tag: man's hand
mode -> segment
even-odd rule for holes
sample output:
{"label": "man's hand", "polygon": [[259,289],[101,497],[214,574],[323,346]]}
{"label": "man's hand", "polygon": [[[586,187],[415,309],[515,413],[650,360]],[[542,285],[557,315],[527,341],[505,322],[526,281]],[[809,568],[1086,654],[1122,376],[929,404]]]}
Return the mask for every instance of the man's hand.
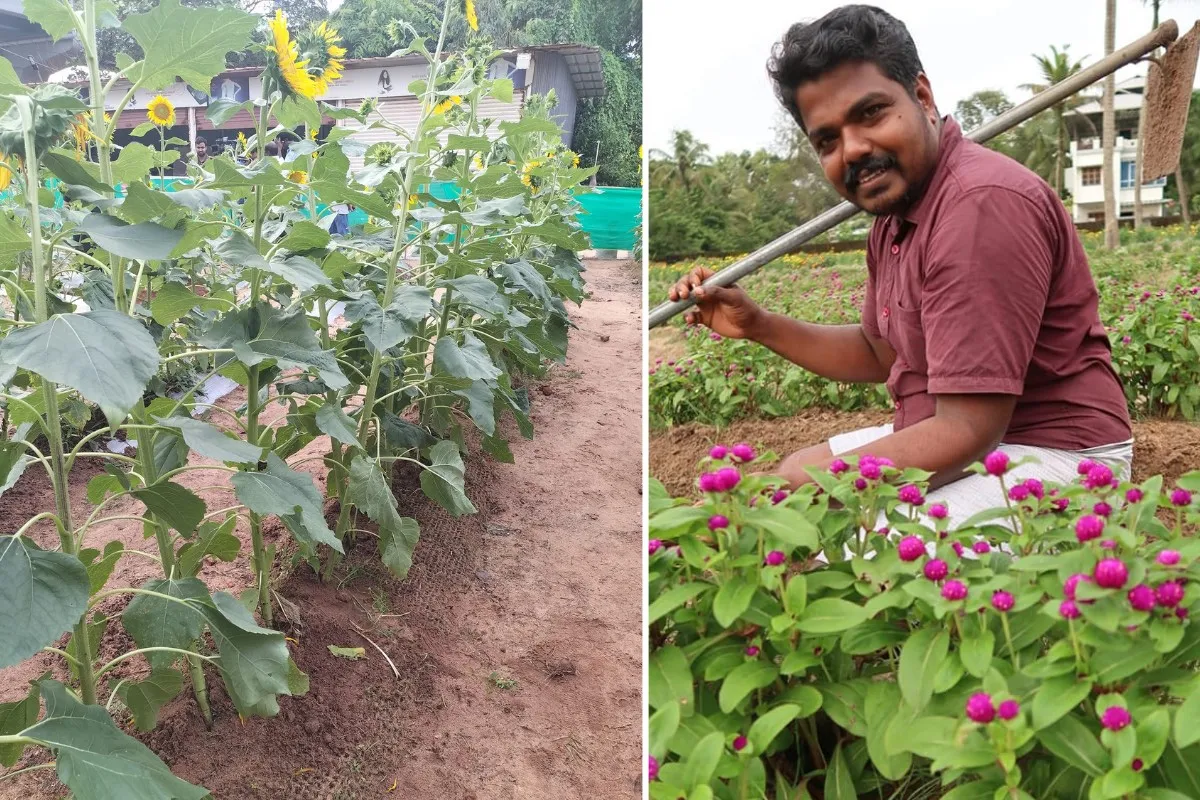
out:
{"label": "man's hand", "polygon": [[702,267],[697,267],[677,282],[669,291],[669,299],[675,301],[693,298],[697,304],[686,313],[685,319],[688,324],[702,324],[724,337],[739,339],[752,338],[764,315],[763,309],[750,299],[745,291],[735,286],[725,287],[701,287],[702,283],[714,274],[713,270]]}

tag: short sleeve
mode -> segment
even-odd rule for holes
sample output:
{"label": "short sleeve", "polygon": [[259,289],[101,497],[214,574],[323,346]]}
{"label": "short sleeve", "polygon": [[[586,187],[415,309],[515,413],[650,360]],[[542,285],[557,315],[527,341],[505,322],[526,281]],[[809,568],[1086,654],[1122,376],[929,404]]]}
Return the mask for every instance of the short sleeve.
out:
{"label": "short sleeve", "polygon": [[985,186],[964,195],[941,215],[931,236],[921,294],[921,315],[926,349],[929,394],[986,393],[1022,395],[1048,300],[1056,249],[1051,232],[1035,200],[1010,189]]}

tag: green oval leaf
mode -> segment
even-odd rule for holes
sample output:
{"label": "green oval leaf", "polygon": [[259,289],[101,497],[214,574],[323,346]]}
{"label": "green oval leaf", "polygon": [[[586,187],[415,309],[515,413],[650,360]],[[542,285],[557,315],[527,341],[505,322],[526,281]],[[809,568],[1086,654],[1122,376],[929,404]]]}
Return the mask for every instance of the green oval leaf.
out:
{"label": "green oval leaf", "polygon": [[808,604],[797,623],[797,627],[803,632],[813,634],[837,633],[852,628],[867,619],[867,612],[862,606],[839,598],[821,598]]}
{"label": "green oval leaf", "polygon": [[764,754],[773,740],[789,723],[800,715],[801,707],[793,704],[784,704],[777,707],[757,718],[752,724],[747,734],[747,738],[753,747],[756,754]]}
{"label": "green oval leaf", "polygon": [[778,674],[777,668],[772,664],[760,659],[747,662],[732,670],[722,683],[719,695],[719,706],[724,713],[731,713],[746,696],[751,692],[769,685],[773,682]]}
{"label": "green oval leaf", "polygon": [[1051,725],[1067,714],[1089,696],[1093,683],[1090,679],[1084,680],[1078,679],[1073,675],[1064,675],[1047,680],[1038,688],[1031,705],[1032,726],[1035,731]]}
{"label": "green oval leaf", "polygon": [[938,628],[924,628],[911,636],[902,649],[899,663],[898,682],[905,701],[913,710],[919,711],[925,708],[932,696],[938,671],[949,650],[949,637],[945,630]]}
{"label": "green oval leaf", "polygon": [[0,536],[0,608],[5,609],[0,615],[0,669],[23,661],[54,642],[79,621],[87,607],[90,583],[86,568],[78,558],[67,554],[42,550],[29,540],[14,536]]}

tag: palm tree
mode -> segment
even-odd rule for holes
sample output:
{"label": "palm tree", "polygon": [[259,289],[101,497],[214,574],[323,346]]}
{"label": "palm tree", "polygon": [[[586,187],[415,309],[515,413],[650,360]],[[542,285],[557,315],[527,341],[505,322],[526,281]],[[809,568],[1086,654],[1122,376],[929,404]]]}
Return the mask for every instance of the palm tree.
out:
{"label": "palm tree", "polygon": [[[1118,210],[1113,177],[1113,164],[1115,137],[1115,115],[1114,111],[1115,77],[1111,72],[1104,80],[1104,90],[1102,102],[1103,181],[1105,204],[1104,220],[1105,226],[1105,249],[1114,250],[1119,245]],[[1106,0],[1105,35],[1105,56],[1111,55],[1115,47],[1115,22],[1116,0]]]}
{"label": "palm tree", "polygon": [[691,190],[697,168],[710,162],[709,149],[707,145],[698,141],[690,131],[684,130],[672,131],[672,149],[670,153],[657,150],[652,151],[651,156],[668,162],[672,165],[671,176],[676,178],[685,190]]}
{"label": "palm tree", "polygon": [[[1052,45],[1050,56],[1033,54],[1041,73],[1042,83],[1023,84],[1020,88],[1038,94],[1081,70],[1083,65],[1083,60],[1072,62],[1067,53],[1069,45],[1064,45],[1062,51]],[[1075,94],[1052,106],[1051,110],[1055,121],[1056,137],[1056,149],[1053,182],[1056,191],[1062,198],[1067,145],[1069,136],[1066,121],[1066,112],[1085,102],[1088,98]]]}

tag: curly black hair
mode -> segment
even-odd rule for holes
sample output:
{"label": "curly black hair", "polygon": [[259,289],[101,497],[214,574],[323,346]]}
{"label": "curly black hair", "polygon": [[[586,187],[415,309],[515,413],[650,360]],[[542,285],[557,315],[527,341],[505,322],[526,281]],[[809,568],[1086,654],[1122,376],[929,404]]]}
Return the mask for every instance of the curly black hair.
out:
{"label": "curly black hair", "polygon": [[915,97],[917,78],[923,69],[916,47],[904,23],[877,7],[865,5],[847,5],[834,10],[814,21],[794,24],[773,48],[767,67],[778,99],[804,132],[808,133],[795,99],[796,90],[803,84],[817,79],[829,71],[847,62],[873,63],[888,77],[904,86],[911,96]]}

